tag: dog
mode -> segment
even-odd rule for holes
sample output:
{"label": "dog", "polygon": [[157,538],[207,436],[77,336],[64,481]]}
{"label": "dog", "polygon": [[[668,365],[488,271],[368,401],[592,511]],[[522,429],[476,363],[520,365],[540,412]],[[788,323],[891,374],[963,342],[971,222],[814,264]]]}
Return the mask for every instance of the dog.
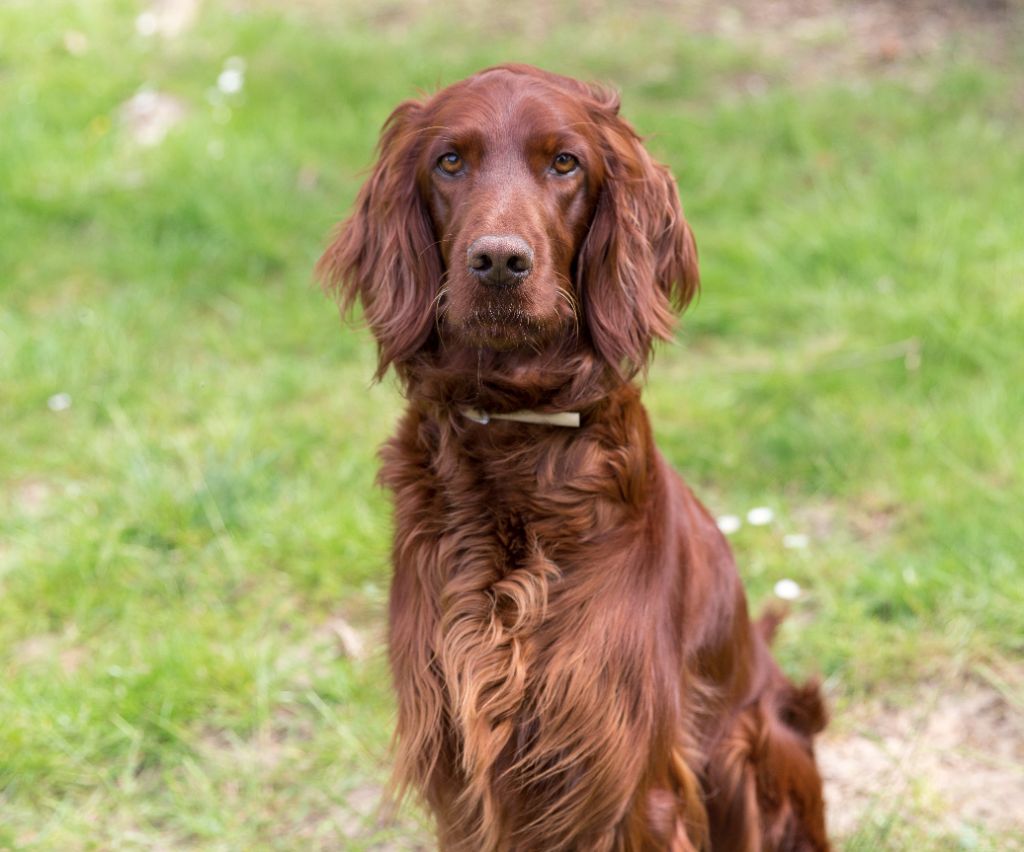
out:
{"label": "dog", "polygon": [[377,378],[394,369],[408,402],[395,434],[382,449],[381,483],[393,494],[395,530],[389,612],[389,654],[397,697],[396,780],[399,794],[414,789],[435,815],[440,849],[505,852],[572,850],[827,850],[823,795],[811,741],[827,718],[817,684],[796,686],[785,678],[767,649],[777,619],[752,623],[732,555],[717,525],[656,448],[639,389],[655,340],[671,338],[674,319],[698,289],[697,250],[669,170],[653,161],[633,128],[619,114],[619,96],[604,88],[522,65],[505,65],[480,72],[425,99],[399,104],[383,127],[377,163],[317,268],[345,312],[358,300],[378,346]]}

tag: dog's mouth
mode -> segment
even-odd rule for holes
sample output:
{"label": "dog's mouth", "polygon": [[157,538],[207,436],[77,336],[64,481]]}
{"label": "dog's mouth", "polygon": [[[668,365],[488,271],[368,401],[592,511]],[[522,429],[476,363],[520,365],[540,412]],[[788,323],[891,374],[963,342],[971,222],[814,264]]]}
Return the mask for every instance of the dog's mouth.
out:
{"label": "dog's mouth", "polygon": [[458,333],[461,338],[471,345],[503,350],[538,342],[549,333],[549,324],[532,315],[517,298],[501,299],[491,296],[478,302],[471,310],[460,325]]}
{"label": "dog's mouth", "polygon": [[539,298],[536,288],[488,288],[472,287],[450,292],[448,304],[443,306],[444,326],[450,336],[469,346],[505,350],[523,347],[538,347],[555,336],[565,323],[563,312],[558,310],[559,300]]}

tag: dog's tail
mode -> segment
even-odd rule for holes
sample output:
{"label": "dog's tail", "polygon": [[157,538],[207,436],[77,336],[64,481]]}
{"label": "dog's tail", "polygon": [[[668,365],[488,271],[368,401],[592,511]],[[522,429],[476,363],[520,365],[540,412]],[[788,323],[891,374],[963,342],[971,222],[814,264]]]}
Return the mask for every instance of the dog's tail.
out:
{"label": "dog's tail", "polygon": [[[827,722],[828,714],[822,693],[820,679],[813,677],[799,686],[785,680],[782,702],[782,713],[788,724],[809,737],[823,730]],[[767,607],[755,624],[755,629],[767,644],[771,644],[779,627],[789,614],[789,606],[776,602]]]}
{"label": "dog's tail", "polygon": [[768,645],[771,645],[779,627],[788,616],[790,611],[787,605],[776,602],[767,606],[755,624],[755,629]]}

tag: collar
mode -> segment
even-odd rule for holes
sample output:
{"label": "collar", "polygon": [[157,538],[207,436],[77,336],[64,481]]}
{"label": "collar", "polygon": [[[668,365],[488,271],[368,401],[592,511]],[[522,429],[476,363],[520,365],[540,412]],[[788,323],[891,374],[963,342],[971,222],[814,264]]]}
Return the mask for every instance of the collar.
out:
{"label": "collar", "polygon": [[502,420],[576,428],[580,427],[580,412],[542,412],[530,410],[522,410],[506,413],[490,413],[471,408],[463,408],[462,412],[468,419],[485,426],[492,420]]}

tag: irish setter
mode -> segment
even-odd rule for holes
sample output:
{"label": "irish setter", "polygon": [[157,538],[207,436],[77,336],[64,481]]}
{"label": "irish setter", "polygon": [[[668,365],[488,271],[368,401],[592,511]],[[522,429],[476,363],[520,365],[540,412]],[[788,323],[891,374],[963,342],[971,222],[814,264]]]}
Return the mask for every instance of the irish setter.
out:
{"label": "irish setter", "polygon": [[604,89],[517,64],[487,69],[424,100],[400,104],[383,127],[379,160],[318,268],[346,310],[358,298],[379,347],[378,377],[394,367],[409,403],[395,435],[383,447],[381,480],[396,503],[388,646],[398,700],[396,779],[400,790],[416,789],[433,811],[442,850],[541,852],[560,850],[827,850],[822,792],[811,741],[826,719],[818,688],[790,684],[768,653],[772,623],[752,624],[733,558],[714,521],[657,451],[635,379],[644,372],[654,339],[671,337],[674,316],[698,289],[697,252],[670,173],[651,159],[632,127],[618,115],[619,97]]}

